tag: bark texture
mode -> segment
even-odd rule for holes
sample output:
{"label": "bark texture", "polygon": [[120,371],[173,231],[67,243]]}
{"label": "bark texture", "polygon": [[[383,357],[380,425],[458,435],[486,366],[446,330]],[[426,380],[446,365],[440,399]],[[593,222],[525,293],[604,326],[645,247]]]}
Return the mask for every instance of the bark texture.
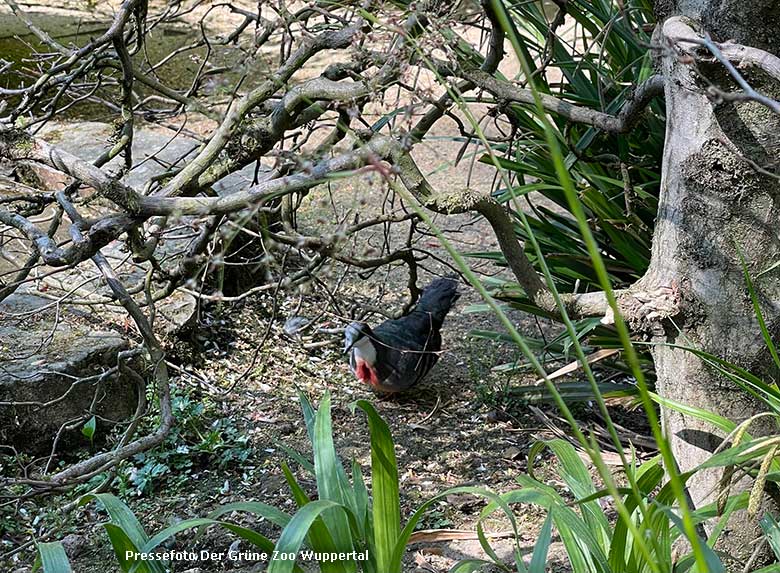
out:
{"label": "bark texture", "polygon": [[[683,51],[701,48],[680,40],[709,32],[716,41],[733,39],[777,53],[777,2],[747,2],[679,0],[676,13],[664,22],[661,38],[667,49],[662,61],[666,82],[667,126],[661,193],[650,269],[642,282],[677,289],[682,300],[679,318],[667,328],[665,341],[682,345],[692,345],[777,381],[772,360],[764,345],[744,279],[738,248],[743,253],[755,282],[769,328],[775,336],[780,325],[780,272],[776,271],[754,278],[780,258],[780,242],[776,225],[780,214],[780,180],[758,173],[743,158],[751,158],[761,166],[776,162],[780,154],[780,117],[759,103],[746,101],[714,101],[707,96],[702,74],[726,91],[734,88],[732,80],[718,62],[695,72]],[[659,392],[665,397],[709,410],[738,422],[762,410],[761,405],[687,351],[659,345],[654,350]],[[692,469],[710,456],[724,438],[712,426],[672,411],[665,411],[664,422],[682,470]],[[757,520],[737,514],[722,538],[722,549],[743,562],[748,559],[760,534]],[[721,470],[698,473],[688,485],[696,507],[715,500]],[[756,89],[777,98],[778,83],[754,69],[746,78]],[[751,428],[756,435],[769,428]]]}

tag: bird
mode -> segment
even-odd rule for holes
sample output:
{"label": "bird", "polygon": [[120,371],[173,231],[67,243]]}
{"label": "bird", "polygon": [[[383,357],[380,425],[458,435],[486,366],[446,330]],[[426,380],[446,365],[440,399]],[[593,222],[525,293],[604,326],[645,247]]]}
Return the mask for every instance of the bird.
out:
{"label": "bird", "polygon": [[408,389],[424,378],[438,359],[441,348],[441,328],[448,312],[459,297],[457,283],[452,277],[435,279],[424,289],[416,305],[405,315],[396,319],[389,319],[373,329],[365,322],[354,322],[345,327],[345,341],[344,354],[349,353],[350,368],[357,378],[379,393],[397,393]]}

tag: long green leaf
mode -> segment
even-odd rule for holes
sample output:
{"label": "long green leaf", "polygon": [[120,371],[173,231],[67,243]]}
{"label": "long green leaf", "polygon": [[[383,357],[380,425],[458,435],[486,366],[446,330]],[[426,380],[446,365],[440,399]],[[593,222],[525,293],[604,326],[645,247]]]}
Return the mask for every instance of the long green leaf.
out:
{"label": "long green leaf", "polygon": [[771,355],[776,366],[780,369],[780,357],[767,327],[753,283],[749,271],[748,267],[738,243],[736,243],[737,252],[739,256],[742,267],[745,280],[751,299],[754,310],[765,344]]}
{"label": "long green leaf", "polygon": [[[290,556],[297,556],[305,538],[306,538],[313,523],[327,511],[344,511],[344,507],[336,502],[325,500],[319,500],[308,503],[295,514],[283,531],[275,547],[277,555]],[[295,559],[272,559],[268,566],[268,573],[289,573],[293,571],[296,563]]]}
{"label": "long green leaf", "polygon": [[39,561],[44,573],[73,573],[63,546],[61,542],[51,542],[49,543],[37,543]]}
{"label": "long green leaf", "polygon": [[546,518],[535,544],[529,568],[529,573],[546,573],[547,557],[551,541],[552,526],[555,510],[551,509]]}
{"label": "long green leaf", "polygon": [[400,569],[396,569],[393,563],[393,556],[401,529],[400,524],[400,510],[398,472],[393,440],[388,426],[369,402],[361,400],[356,403],[367,415],[371,441],[373,514],[374,550],[378,570],[390,573],[400,573]]}
{"label": "long green leaf", "polygon": [[765,514],[760,521],[760,525],[768,542],[776,557],[780,562],[780,525],[774,517],[770,514]]}
{"label": "long green leaf", "polygon": [[[137,551],[147,543],[148,537],[143,527],[134,514],[127,505],[114,495],[106,493],[88,494],[79,498],[79,505],[83,505],[91,501],[96,500],[102,504],[108,513],[111,520],[111,524],[104,524],[120,564],[126,563],[125,551],[130,550]],[[158,561],[139,562],[135,565],[135,571],[142,573],[165,573],[164,568]]]}
{"label": "long green leaf", "polygon": [[[324,552],[332,552],[337,551],[330,531],[321,517],[317,517],[311,525],[309,529],[308,536],[309,544],[314,550]],[[310,503],[310,499],[303,490],[286,464],[282,462],[282,470],[293,494],[294,500],[300,509]],[[324,566],[327,571],[334,565],[329,563]]]}
{"label": "long green leaf", "polygon": [[[345,490],[348,485],[343,483],[346,478],[335,450],[331,418],[331,398],[327,392],[321,401],[315,417],[313,446],[315,471],[319,499],[335,502],[338,506],[347,505]],[[350,553],[354,548],[349,522],[345,511],[334,509],[323,514],[322,518],[330,533],[334,548],[337,552]],[[356,566],[353,562],[350,570],[356,570]]]}
{"label": "long green leaf", "polygon": [[[553,451],[559,462],[559,470],[564,481],[576,499],[582,499],[594,493],[595,489],[588,470],[575,449],[571,444],[561,439],[550,440],[537,442],[530,450],[528,455],[529,463],[528,472],[532,475],[532,462],[542,448],[547,447]],[[579,504],[582,510],[584,519],[593,533],[601,539],[602,548],[606,553],[608,549],[611,527],[598,502],[594,501]]]}

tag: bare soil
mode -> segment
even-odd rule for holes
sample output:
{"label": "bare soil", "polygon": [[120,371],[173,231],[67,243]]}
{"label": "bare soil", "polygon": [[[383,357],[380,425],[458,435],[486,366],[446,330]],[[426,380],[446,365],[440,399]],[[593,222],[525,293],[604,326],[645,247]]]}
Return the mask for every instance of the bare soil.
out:
{"label": "bare soil", "polygon": [[[515,477],[526,469],[527,448],[537,439],[549,436],[523,407],[503,408],[501,389],[533,380],[531,375],[504,375],[492,371],[493,366],[517,358],[514,348],[471,336],[473,330],[501,330],[491,314],[468,312],[469,306],[481,302],[475,292],[462,285],[462,297],[450,314],[443,330],[445,353],[422,384],[401,396],[379,397],[352,376],[340,350],[341,335],[318,333],[343,327],[351,307],[368,306],[394,313],[406,302],[406,267],[386,268],[365,279],[354,271],[334,267],[323,283],[333,290],[332,294],[317,286],[296,292],[269,293],[232,303],[204,303],[190,332],[167,340],[176,393],[206,404],[211,417],[229,419],[237,431],[247,438],[248,459],[219,468],[212,456],[196,458],[186,474],[176,475],[176,469],[152,483],[152,490],[141,497],[123,496],[150,534],[182,519],[204,516],[222,504],[238,501],[261,501],[294,513],[292,499],[281,471],[281,462],[288,461],[309,493],[315,494],[313,477],[300,470],[279,445],[290,447],[311,456],[297,395],[304,391],[316,406],[324,392],[332,393],[334,434],[337,449],[346,465],[355,458],[369,475],[370,459],[367,426],[363,414],[349,410],[357,399],[371,399],[390,426],[396,442],[404,519],[429,498],[455,485],[480,485],[501,493],[516,487]],[[93,573],[119,570],[100,523],[106,518],[91,506],[65,517],[59,539],[72,532],[80,543],[72,558],[75,572]],[[446,542],[426,542],[413,545],[407,556],[405,570],[446,571],[460,558],[486,557],[475,539]],[[474,496],[452,495],[430,510],[419,526],[423,529],[456,529],[473,534],[483,502]],[[493,247],[484,222],[463,218],[445,221],[462,250],[483,250]],[[181,534],[172,549],[226,551],[237,538],[214,527],[198,542],[192,534]],[[537,508],[517,507],[517,517],[522,529],[521,545],[532,546],[544,516]],[[312,320],[311,326],[293,338],[284,333],[285,322],[293,316]],[[266,523],[237,515],[238,521],[275,539],[279,533]],[[512,317],[528,335],[539,336],[539,325],[534,319],[517,313]],[[199,561],[190,565],[202,572],[233,570],[232,564]],[[492,542],[501,557],[511,562],[512,539],[499,539]],[[486,522],[486,531],[499,532],[510,529],[505,520],[493,518]],[[433,238],[424,247],[446,262],[446,254]],[[450,272],[447,266],[430,259],[422,264],[438,274]],[[47,500],[41,514],[53,521],[52,510],[64,500]],[[299,224],[314,224],[322,214],[315,207]],[[475,261],[475,268],[490,274],[503,270]],[[262,570],[262,565],[243,562],[238,570]],[[367,186],[355,194],[358,202],[366,203]],[[425,285],[434,275],[423,270],[419,285]],[[29,552],[18,556],[20,566],[30,558]],[[375,314],[368,319],[373,324],[385,319]],[[189,569],[179,561],[176,572]],[[553,467],[547,475],[554,481]]]}

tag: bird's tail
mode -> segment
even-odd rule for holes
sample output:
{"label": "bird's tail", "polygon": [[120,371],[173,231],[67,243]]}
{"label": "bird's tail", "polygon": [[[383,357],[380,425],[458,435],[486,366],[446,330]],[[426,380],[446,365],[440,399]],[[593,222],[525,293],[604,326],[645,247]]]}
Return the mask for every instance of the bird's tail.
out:
{"label": "bird's tail", "polygon": [[440,278],[431,282],[423,291],[415,309],[417,311],[425,312],[430,314],[435,324],[440,327],[444,320],[446,315],[460,296],[457,290],[457,281],[452,278]]}

